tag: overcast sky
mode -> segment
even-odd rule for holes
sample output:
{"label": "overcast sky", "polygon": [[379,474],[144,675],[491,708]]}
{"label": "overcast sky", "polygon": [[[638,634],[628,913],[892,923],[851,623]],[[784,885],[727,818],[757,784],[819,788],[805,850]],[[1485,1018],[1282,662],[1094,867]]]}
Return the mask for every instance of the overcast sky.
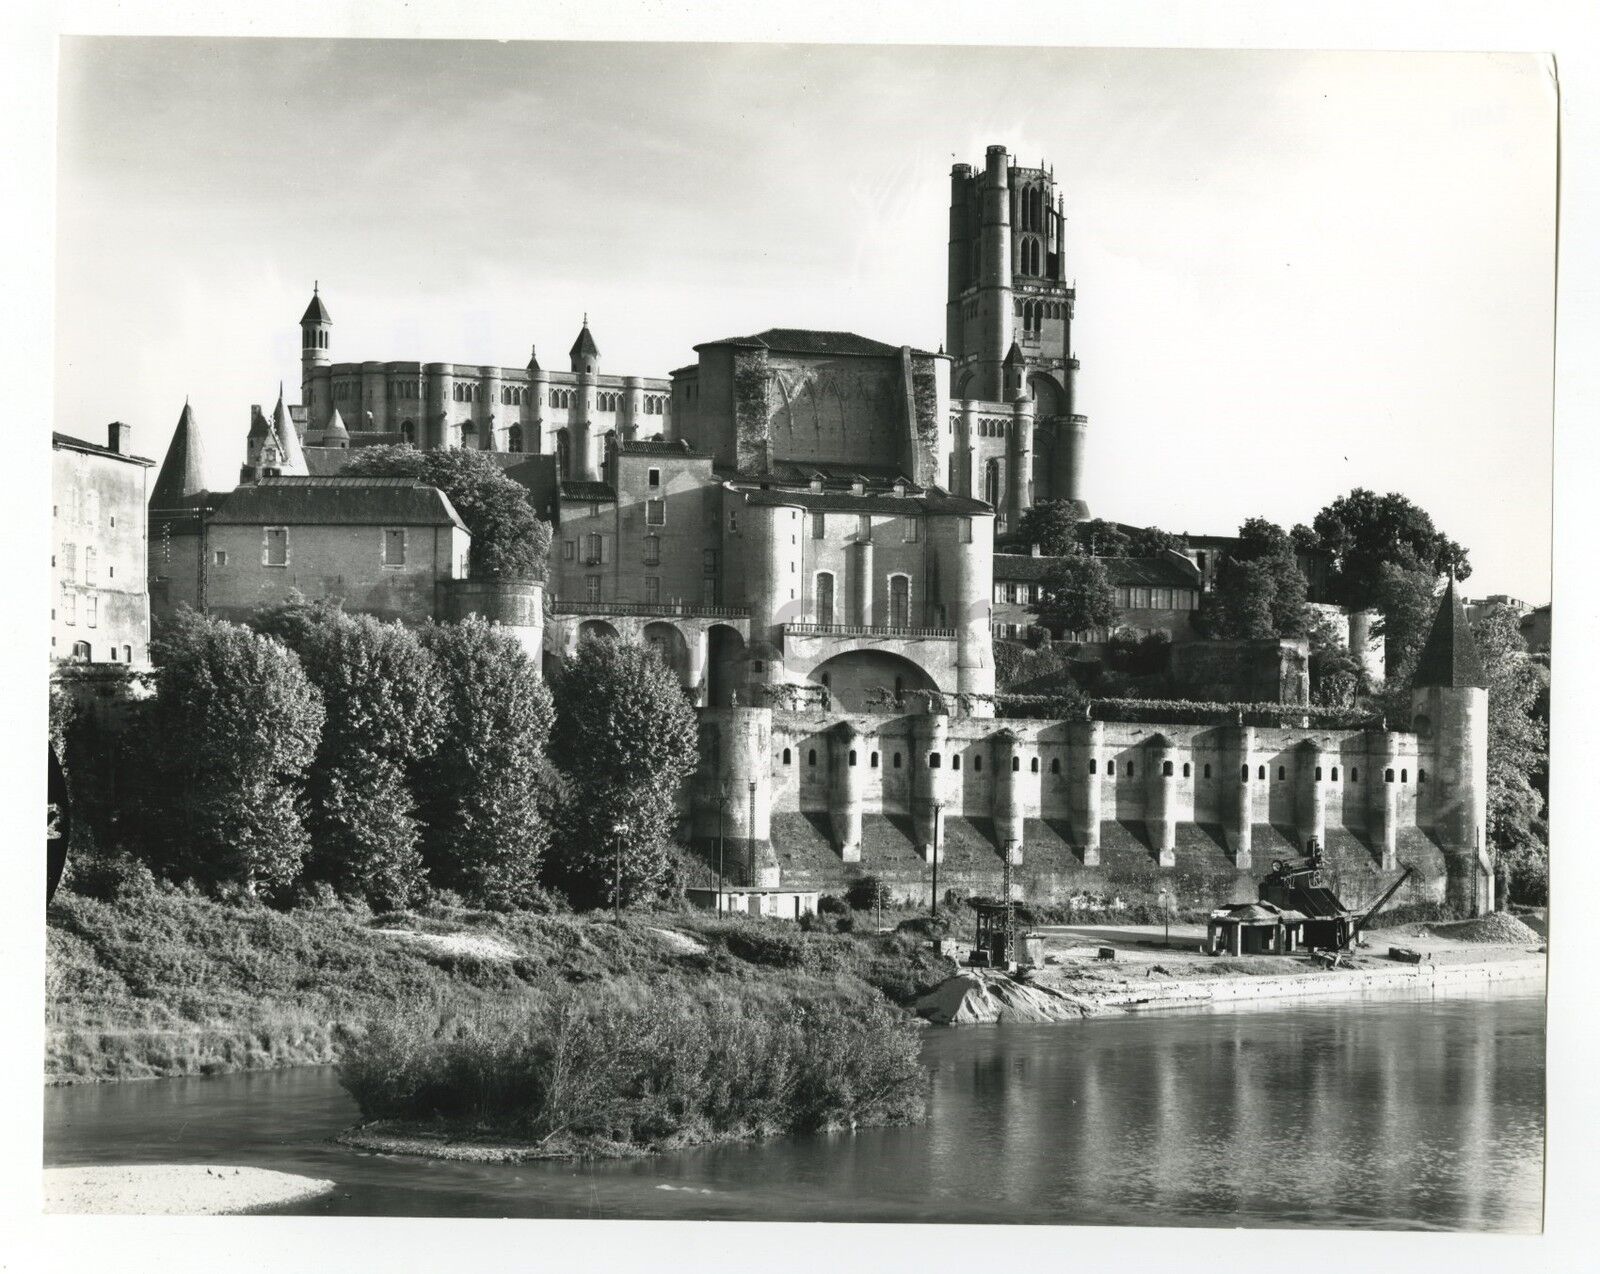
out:
{"label": "overcast sky", "polygon": [[1095,515],[1177,531],[1228,533],[1253,514],[1293,525],[1355,485],[1406,492],[1470,549],[1475,572],[1465,591],[1548,600],[1556,97],[1543,59],[1505,55],[1240,53],[1019,49],[131,39],[66,39],[61,50],[56,429],[98,440],[113,417],[133,423],[137,449],[159,460],[187,394],[202,424],[213,486],[236,481],[251,403],[271,404],[280,378],[299,397],[298,318],[317,279],[332,315],[335,361],[407,359],[522,365],[535,342],[546,366],[561,366],[586,310],[609,372],[660,375],[693,359],[693,344],[779,325],[849,329],[892,343],[937,348],[942,339],[949,167],[1004,143],[1025,163],[1049,162],[1067,199],[1069,271],[1078,281],[1079,405],[1090,417],[1086,493]]}

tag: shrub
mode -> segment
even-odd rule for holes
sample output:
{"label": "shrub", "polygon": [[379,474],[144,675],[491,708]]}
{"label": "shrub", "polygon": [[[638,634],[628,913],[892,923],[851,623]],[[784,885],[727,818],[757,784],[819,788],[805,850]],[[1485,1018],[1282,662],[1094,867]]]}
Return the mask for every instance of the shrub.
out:
{"label": "shrub", "polygon": [[868,910],[881,905],[885,906],[889,904],[889,890],[887,885],[876,876],[863,875],[850,882],[846,889],[845,900],[852,910],[859,911]]}
{"label": "shrub", "polygon": [[850,905],[842,896],[830,894],[822,894],[818,900],[817,909],[820,914],[837,916],[847,914],[850,910]]}
{"label": "shrub", "polygon": [[637,987],[613,985],[580,993],[561,991],[517,1014],[487,1013],[450,1020],[416,1009],[367,1023],[341,1050],[339,1077],[367,1119],[446,1120],[467,1129],[507,1133],[551,1149],[580,1152],[614,1146],[656,1147],[726,1138],[906,1121],[923,1115],[927,1082],[918,1060],[918,1034],[907,1016],[880,1003],[848,1003],[835,997],[729,995],[703,1000],[679,990],[640,994]]}

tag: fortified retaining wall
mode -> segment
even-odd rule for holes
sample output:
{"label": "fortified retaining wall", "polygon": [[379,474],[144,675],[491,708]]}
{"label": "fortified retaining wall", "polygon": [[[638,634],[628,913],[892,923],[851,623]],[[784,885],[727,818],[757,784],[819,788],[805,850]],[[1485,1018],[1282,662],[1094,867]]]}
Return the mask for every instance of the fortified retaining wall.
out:
{"label": "fortified retaining wall", "polygon": [[1374,896],[1403,864],[1417,868],[1399,900],[1441,899],[1473,854],[1458,845],[1439,759],[1455,763],[1438,741],[1398,731],[984,719],[936,714],[886,715],[706,709],[701,716],[701,769],[692,792],[691,838],[706,850],[715,846],[720,807],[725,860],[750,861],[792,886],[834,891],[865,873],[885,878],[898,895],[928,898],[937,851],[940,890],[998,894],[1006,857],[1011,859],[1014,888],[1025,898],[1059,901],[1086,896],[1206,907],[1255,896],[1255,883],[1275,858],[1296,857],[1313,836],[1327,849],[1328,876],[1348,903]]}

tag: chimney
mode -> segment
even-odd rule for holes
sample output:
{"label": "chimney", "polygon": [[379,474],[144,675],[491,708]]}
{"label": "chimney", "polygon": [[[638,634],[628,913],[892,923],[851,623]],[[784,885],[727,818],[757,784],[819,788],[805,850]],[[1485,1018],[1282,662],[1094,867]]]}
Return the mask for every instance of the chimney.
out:
{"label": "chimney", "polygon": [[108,449],[118,454],[126,455],[130,454],[131,434],[131,426],[125,423],[114,421],[107,426],[108,440]]}

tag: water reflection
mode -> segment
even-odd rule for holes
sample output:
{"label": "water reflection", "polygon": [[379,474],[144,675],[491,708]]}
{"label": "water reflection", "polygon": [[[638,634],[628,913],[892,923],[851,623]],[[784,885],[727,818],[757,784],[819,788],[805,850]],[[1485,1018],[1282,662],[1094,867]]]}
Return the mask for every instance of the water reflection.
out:
{"label": "water reflection", "polygon": [[356,1116],[326,1069],[47,1091],[45,1160],[52,1163],[165,1161],[250,1164],[334,1178],[340,1192],[295,1210],[343,1214],[1033,1222],[1116,1224],[1320,1225],[1526,1230],[1539,1227],[1543,1131],[1543,1002],[1532,989],[1473,996],[1374,997],[1265,1011],[1116,1019],[1078,1025],[929,1031],[924,1053],[933,1077],[929,1122],[921,1126],[696,1150],[641,1160],[592,1164],[470,1165],[355,1154],[326,1140]]}

